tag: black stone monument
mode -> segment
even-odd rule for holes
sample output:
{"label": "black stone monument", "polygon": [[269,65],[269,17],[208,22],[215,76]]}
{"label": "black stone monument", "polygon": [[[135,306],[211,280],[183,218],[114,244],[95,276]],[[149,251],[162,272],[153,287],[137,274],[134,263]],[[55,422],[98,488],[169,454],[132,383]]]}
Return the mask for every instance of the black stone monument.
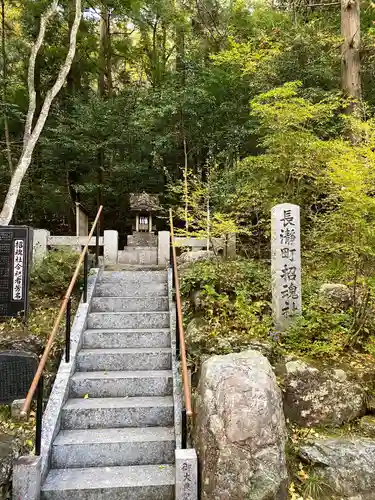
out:
{"label": "black stone monument", "polygon": [[10,404],[16,399],[21,399],[25,398],[36,372],[38,363],[38,358],[35,354],[22,351],[4,351],[0,353],[0,404]]}
{"label": "black stone monument", "polygon": [[29,274],[31,265],[32,249],[32,228],[21,226],[0,226],[0,317],[24,317],[25,320],[28,314],[28,302]]}

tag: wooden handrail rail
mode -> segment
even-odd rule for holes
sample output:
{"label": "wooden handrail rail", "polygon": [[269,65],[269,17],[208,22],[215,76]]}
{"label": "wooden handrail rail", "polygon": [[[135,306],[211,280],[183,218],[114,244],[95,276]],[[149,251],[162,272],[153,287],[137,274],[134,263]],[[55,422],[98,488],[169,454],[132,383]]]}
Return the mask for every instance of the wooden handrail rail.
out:
{"label": "wooden handrail rail", "polygon": [[99,220],[103,207],[104,206],[100,206],[88,237],[86,245],[81,253],[73,275],[57,316],[51,333],[40,361],[35,375],[29,390],[24,404],[21,413],[22,416],[27,416],[30,409],[31,403],[46,364],[51,349],[61,322],[63,316],[66,310],[68,302],[70,298],[79,274],[80,268],[83,262],[88,249],[89,244]]}
{"label": "wooden handrail rail", "polygon": [[172,209],[170,209],[170,220],[171,242],[173,258],[173,269],[175,285],[177,316],[180,344],[180,352],[182,371],[182,375],[184,391],[186,414],[188,417],[192,417],[192,411],[190,390],[188,376],[188,372],[186,355],[185,338],[183,324],[180,291],[179,279],[176,256],[176,252],[174,236],[173,219]]}

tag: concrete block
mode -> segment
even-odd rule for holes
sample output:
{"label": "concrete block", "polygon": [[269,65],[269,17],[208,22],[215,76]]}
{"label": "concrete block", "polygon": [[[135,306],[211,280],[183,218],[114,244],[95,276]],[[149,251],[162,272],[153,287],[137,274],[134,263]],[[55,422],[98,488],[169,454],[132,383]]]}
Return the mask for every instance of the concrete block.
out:
{"label": "concrete block", "polygon": [[226,257],[229,258],[235,258],[236,256],[236,234],[234,233],[232,233],[228,235],[226,245]]}
{"label": "concrete block", "polygon": [[44,259],[48,251],[48,239],[50,235],[50,231],[43,229],[34,229],[33,234],[33,264],[36,264]]}
{"label": "concrete block", "polygon": [[104,264],[117,264],[118,256],[118,232],[113,230],[104,230]]}
{"label": "concrete block", "polygon": [[11,407],[11,416],[12,420],[17,421],[25,420],[23,419],[26,417],[21,416],[21,412],[24,404],[25,403],[25,399],[17,399],[12,402]]}
{"label": "concrete block", "polygon": [[41,457],[33,456],[22,456],[13,464],[12,497],[13,500],[40,500],[41,478]]}
{"label": "concrete block", "polygon": [[160,231],[158,234],[158,265],[161,266],[167,266],[169,265],[170,257],[170,232],[168,231]]}
{"label": "concrete block", "polygon": [[198,476],[197,455],[195,449],[175,449],[176,471],[176,489],[175,500],[198,500]]}
{"label": "concrete block", "polygon": [[118,256],[118,262],[123,264],[140,265],[157,265],[157,248],[147,247],[125,247],[123,251],[119,251]]}

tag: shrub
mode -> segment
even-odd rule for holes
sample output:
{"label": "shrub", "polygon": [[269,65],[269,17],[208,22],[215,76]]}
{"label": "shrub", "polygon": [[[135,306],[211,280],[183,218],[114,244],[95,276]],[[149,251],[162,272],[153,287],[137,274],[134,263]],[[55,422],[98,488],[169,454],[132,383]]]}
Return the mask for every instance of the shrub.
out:
{"label": "shrub", "polygon": [[243,350],[255,339],[268,337],[271,328],[270,303],[270,275],[266,266],[259,262],[247,260],[237,260],[233,261],[206,261],[194,263],[184,271],[181,282],[181,290],[185,300],[185,320],[187,324],[196,313],[190,299],[193,293],[199,291],[200,309],[194,325],[190,325],[187,332],[188,350],[193,362],[205,354],[222,354]]}
{"label": "shrub", "polygon": [[[69,250],[56,250],[48,253],[45,258],[32,269],[31,276],[31,289],[34,294],[51,296],[55,297],[64,295],[69,285],[77,264],[79,256],[76,252]],[[83,273],[83,266],[81,266],[80,274],[76,284],[76,290],[82,285]]]}
{"label": "shrub", "polygon": [[235,298],[241,295],[253,300],[270,300],[270,267],[260,261],[248,260],[242,260],[223,261],[219,260],[205,261],[199,261],[194,263],[185,270],[181,278],[181,293],[186,297],[193,292],[199,290],[210,290],[214,291],[218,294],[224,294],[231,298]]}

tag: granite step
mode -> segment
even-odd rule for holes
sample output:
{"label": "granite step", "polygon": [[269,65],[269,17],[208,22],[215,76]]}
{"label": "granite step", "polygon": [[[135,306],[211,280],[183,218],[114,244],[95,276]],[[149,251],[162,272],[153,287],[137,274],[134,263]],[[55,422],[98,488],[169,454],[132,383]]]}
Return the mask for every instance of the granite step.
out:
{"label": "granite step", "polygon": [[175,444],[174,427],[145,427],[140,428],[87,429],[79,430],[65,430],[60,432],[54,442],[52,453],[52,468],[71,468],[104,467],[132,465],[174,464]]}
{"label": "granite step", "polygon": [[169,305],[168,297],[98,297],[94,297],[92,301],[91,312],[130,312],[134,311],[141,312],[161,312],[168,311]]}
{"label": "granite step", "polygon": [[148,465],[113,467],[102,467],[67,469],[51,469],[42,488],[41,500],[175,500],[175,469],[173,465],[165,465]]}
{"label": "granite step", "polygon": [[166,370],[171,369],[172,363],[171,352],[171,348],[123,348],[121,349],[82,349],[77,356],[77,371],[85,372],[100,371],[115,371],[138,370]]}
{"label": "granite step", "polygon": [[95,312],[88,315],[88,319],[87,328],[92,329],[98,328],[103,329],[128,329],[133,328],[148,329],[169,328],[170,324],[169,312],[114,312],[110,313],[102,312]]}
{"label": "granite step", "polygon": [[168,290],[167,283],[149,283],[141,284],[133,282],[107,282],[101,283],[99,282],[95,289],[94,295],[97,297],[158,297],[164,297],[168,295]]}
{"label": "granite step", "polygon": [[138,271],[129,270],[117,271],[109,271],[107,270],[102,272],[100,279],[101,283],[109,282],[134,283],[142,284],[149,283],[167,283],[167,270],[160,270],[150,271],[146,270]]}
{"label": "granite step", "polygon": [[162,397],[139,397],[117,398],[105,398],[69,399],[62,409],[61,421],[62,421],[62,430],[85,429],[116,428],[127,427],[168,427],[173,425],[174,418],[173,409],[173,398],[170,396]]}
{"label": "granite step", "polygon": [[172,395],[173,385],[172,371],[168,370],[153,370],[151,371],[122,371],[76,372],[71,379],[70,384],[70,397],[75,398],[83,398],[86,394],[91,398],[113,397],[162,396]]}
{"label": "granite step", "polygon": [[87,349],[112,348],[135,348],[170,347],[171,345],[170,329],[156,329],[152,330],[142,329],[89,329],[84,332],[83,347]]}

